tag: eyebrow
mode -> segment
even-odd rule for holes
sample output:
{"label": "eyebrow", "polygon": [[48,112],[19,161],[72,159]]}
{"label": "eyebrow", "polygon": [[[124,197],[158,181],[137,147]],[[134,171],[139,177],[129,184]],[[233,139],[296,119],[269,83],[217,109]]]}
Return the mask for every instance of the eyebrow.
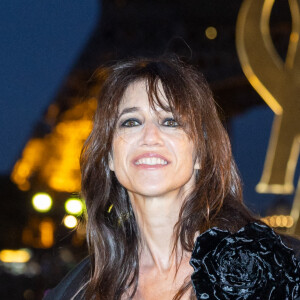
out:
{"label": "eyebrow", "polygon": [[[124,108],[120,114],[119,113],[118,119],[119,119],[125,114],[126,114],[139,111],[141,110],[140,107],[127,107],[129,108]],[[162,109],[157,112],[159,113],[164,111],[169,113],[170,111],[171,113],[171,109],[169,107],[165,108],[168,110],[164,110]]]}
{"label": "eyebrow", "polygon": [[119,118],[125,114],[135,112],[140,110],[140,108],[138,107],[130,107],[128,108],[124,108],[120,114],[119,114],[118,118]]}

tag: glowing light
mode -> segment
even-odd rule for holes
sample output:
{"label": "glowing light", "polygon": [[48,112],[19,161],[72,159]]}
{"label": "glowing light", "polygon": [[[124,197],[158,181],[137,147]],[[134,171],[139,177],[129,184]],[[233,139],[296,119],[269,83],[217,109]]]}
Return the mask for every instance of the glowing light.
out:
{"label": "glowing light", "polygon": [[281,216],[276,216],[275,221],[275,223],[277,227],[281,227]]}
{"label": "glowing light", "polygon": [[25,191],[30,189],[30,184],[29,179],[33,172],[37,169],[38,165],[42,165],[42,155],[45,149],[41,139],[31,139],[27,144],[22,154],[22,159],[18,160],[14,167],[13,171],[11,175],[11,179],[17,184],[20,189]]}
{"label": "glowing light", "polygon": [[256,191],[259,193],[263,193],[282,194],[290,194],[292,193],[294,188],[293,185],[289,184],[280,185],[278,184],[272,184],[272,185],[264,183],[260,182],[262,183],[257,184],[256,187]]}
{"label": "glowing light", "polygon": [[40,239],[41,245],[45,248],[51,248],[49,247],[53,246],[54,240],[54,224],[52,220],[48,218],[46,219],[44,219],[39,225],[40,235]]}
{"label": "glowing light", "polygon": [[76,227],[78,222],[76,218],[77,217],[75,217],[71,215],[67,215],[66,217],[65,215],[64,221],[63,219],[64,225],[68,228],[74,228]]}
{"label": "glowing light", "polygon": [[[48,185],[53,190],[72,193],[81,189],[81,185],[79,159],[81,150],[84,142],[88,136],[92,128],[92,122],[91,117],[96,109],[97,101],[95,98],[90,98],[89,100],[79,104],[66,111],[61,115],[60,122],[56,124],[54,130],[50,133],[39,139],[31,139],[26,145],[23,151],[22,156],[15,165],[11,177],[13,181],[17,184],[19,189],[24,190],[30,190],[31,178],[37,177],[38,181]],[[59,111],[57,107],[53,105],[49,107],[46,119],[51,124]]]}
{"label": "glowing light", "polygon": [[29,250],[25,249],[14,250],[6,249],[2,249],[4,250],[0,251],[0,260],[5,263],[25,263],[29,261],[31,257],[31,254]]}
{"label": "glowing light", "polygon": [[205,33],[205,34],[207,38],[212,40],[216,38],[217,36],[217,31],[215,27],[209,26],[211,27],[206,28]]}
{"label": "glowing light", "polygon": [[272,228],[273,227],[275,226],[275,222],[276,218],[273,216],[272,217],[271,216],[269,220],[269,224]]}
{"label": "glowing light", "polygon": [[81,200],[76,198],[69,198],[65,203],[65,208],[66,212],[70,214],[77,215],[82,214],[83,210],[83,204]]}
{"label": "glowing light", "polygon": [[263,222],[272,227],[289,228],[291,228],[294,224],[294,220],[292,216],[278,215],[274,215],[272,216],[267,216],[261,219]]}
{"label": "glowing light", "polygon": [[[51,135],[51,144],[56,144],[56,155],[52,155],[52,162],[45,165],[42,171],[50,187],[55,190],[60,191],[72,192],[80,190],[80,182],[81,184],[79,162],[80,152],[84,141],[92,129],[92,122],[89,120],[78,120],[74,121],[70,120],[66,120],[57,124],[56,128]],[[85,107],[81,107],[81,110],[85,110]]]}
{"label": "glowing light", "polygon": [[281,220],[281,224],[283,227],[287,227],[288,221],[287,217],[285,216],[283,216]]}
{"label": "glowing light", "polygon": [[32,202],[34,209],[38,211],[39,212],[46,212],[50,210],[52,206],[52,199],[49,194],[43,193],[38,193],[32,197]]}

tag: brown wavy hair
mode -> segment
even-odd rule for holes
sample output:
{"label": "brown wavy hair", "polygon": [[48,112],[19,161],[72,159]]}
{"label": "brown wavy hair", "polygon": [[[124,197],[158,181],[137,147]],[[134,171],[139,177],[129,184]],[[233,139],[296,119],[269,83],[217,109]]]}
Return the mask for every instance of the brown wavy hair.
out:
{"label": "brown wavy hair", "polygon": [[[150,105],[154,108],[156,104],[166,110],[165,105],[160,101],[158,83],[160,82],[168,101],[168,105],[176,119],[179,119],[187,133],[194,142],[200,164],[200,169],[196,176],[195,188],[185,200],[180,212],[178,221],[174,229],[174,250],[179,240],[183,250],[192,252],[195,234],[204,231],[213,226],[217,226],[234,232],[253,218],[242,203],[241,183],[232,156],[230,143],[227,133],[219,119],[214,99],[204,77],[193,67],[187,65],[174,56],[155,59],[135,59],[119,62],[107,68],[102,67],[95,73],[94,78],[104,80],[98,98],[98,106],[95,114],[93,129],[83,148],[81,158],[82,184],[82,193],[85,198],[88,218],[87,223],[87,238],[91,261],[91,272],[85,295],[89,299],[111,300],[132,299],[137,289],[139,272],[140,233],[126,189],[122,187],[109,167],[109,155],[118,116],[118,107],[128,86],[137,81],[142,80],[146,82]],[[174,299],[179,299],[192,285],[188,279],[178,291]]]}

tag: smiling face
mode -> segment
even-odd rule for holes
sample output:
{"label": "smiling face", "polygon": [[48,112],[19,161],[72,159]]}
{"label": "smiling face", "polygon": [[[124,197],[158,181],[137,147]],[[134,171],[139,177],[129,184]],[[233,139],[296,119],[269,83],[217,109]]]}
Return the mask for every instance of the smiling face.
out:
{"label": "smiling face", "polygon": [[[125,92],[119,107],[119,116],[114,134],[110,164],[110,168],[115,174],[120,183],[130,192],[149,197],[156,197],[172,193],[179,194],[179,192],[184,192],[193,188],[194,184],[195,169],[199,168],[195,158],[195,151],[193,143],[186,133],[173,117],[172,113],[163,110],[159,107],[155,107],[154,111],[150,106],[146,89],[146,85],[144,81],[139,81],[130,85]],[[167,104],[161,85],[158,86],[162,97],[160,100],[165,104]]]}

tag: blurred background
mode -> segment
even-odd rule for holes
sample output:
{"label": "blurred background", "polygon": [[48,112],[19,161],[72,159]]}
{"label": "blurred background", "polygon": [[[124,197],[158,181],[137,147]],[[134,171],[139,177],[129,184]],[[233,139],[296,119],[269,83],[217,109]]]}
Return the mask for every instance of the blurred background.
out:
{"label": "blurred background", "polygon": [[300,132],[299,119],[299,98],[300,59],[298,50],[299,28],[299,1],[213,0],[88,0],[82,1],[64,0],[40,1],[36,0],[24,1],[11,0],[0,2],[0,60],[1,106],[0,185],[1,189],[0,214],[0,299],[41,299],[46,290],[56,285],[67,272],[87,255],[84,224],[84,201],[80,197],[79,157],[82,145],[91,130],[93,113],[96,107],[96,96],[102,82],[88,81],[95,70],[104,63],[134,56],[153,56],[174,52],[187,62],[195,65],[207,78],[221,111],[221,116],[231,138],[233,153],[244,183],[244,199],[247,206],[268,224],[280,231],[296,235],[300,235],[299,212],[300,205],[299,164],[299,140]]}

